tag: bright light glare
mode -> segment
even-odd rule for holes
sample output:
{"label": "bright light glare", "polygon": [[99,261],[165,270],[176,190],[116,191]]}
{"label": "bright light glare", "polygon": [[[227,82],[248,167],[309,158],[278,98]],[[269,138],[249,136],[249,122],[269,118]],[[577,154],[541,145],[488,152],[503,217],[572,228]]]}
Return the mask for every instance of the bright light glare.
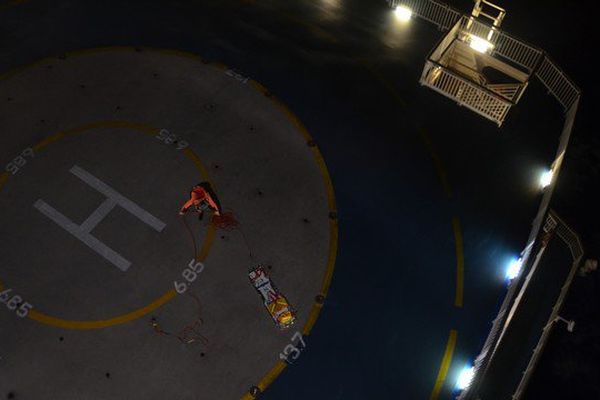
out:
{"label": "bright light glare", "polygon": [[518,259],[514,259],[510,262],[506,271],[506,278],[510,280],[514,279],[518,276],[521,270],[522,264],[522,260],[523,259],[519,258]]}
{"label": "bright light glare", "polygon": [[491,49],[493,48],[493,44],[488,41],[482,38],[475,36],[471,35],[470,38],[470,47],[475,50],[481,53],[486,53]]}
{"label": "bright light glare", "polygon": [[326,8],[330,10],[334,10],[340,8],[341,4],[341,1],[339,0],[323,0],[323,3]]}
{"label": "bright light glare", "polygon": [[457,387],[459,390],[463,390],[467,388],[471,383],[472,380],[474,376],[474,368],[471,366],[465,366],[461,372],[458,378],[457,383]]}
{"label": "bright light glare", "polygon": [[395,8],[394,13],[396,17],[399,21],[406,22],[407,22],[411,19],[412,15],[412,10],[409,8],[405,6],[399,6]]}
{"label": "bright light glare", "polygon": [[540,180],[540,186],[543,188],[541,189],[545,188],[551,184],[553,179],[553,174],[554,174],[552,170],[547,170],[541,175]]}

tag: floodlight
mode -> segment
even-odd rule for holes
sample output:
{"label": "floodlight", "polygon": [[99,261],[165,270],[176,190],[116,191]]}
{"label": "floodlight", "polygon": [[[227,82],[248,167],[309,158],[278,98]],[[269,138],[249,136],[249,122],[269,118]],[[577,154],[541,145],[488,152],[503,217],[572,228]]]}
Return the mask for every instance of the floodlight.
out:
{"label": "floodlight", "polygon": [[409,8],[405,6],[399,6],[395,8],[394,13],[397,19],[402,22],[407,22],[411,19],[412,15],[412,10]]}
{"label": "floodlight", "polygon": [[516,278],[519,274],[521,270],[522,264],[522,258],[517,258],[519,259],[513,259],[509,264],[506,271],[506,278],[510,280]]}
{"label": "floodlight", "polygon": [[543,189],[550,185],[552,182],[554,174],[553,170],[546,170],[548,171],[543,172],[540,178],[540,185]]}
{"label": "floodlight", "polygon": [[486,53],[490,51],[494,46],[489,41],[474,35],[470,35],[470,47],[476,51],[480,52],[481,53]]}
{"label": "floodlight", "polygon": [[466,389],[471,383],[474,376],[474,368],[471,366],[465,366],[461,372],[458,378],[457,383],[457,389],[462,390]]}

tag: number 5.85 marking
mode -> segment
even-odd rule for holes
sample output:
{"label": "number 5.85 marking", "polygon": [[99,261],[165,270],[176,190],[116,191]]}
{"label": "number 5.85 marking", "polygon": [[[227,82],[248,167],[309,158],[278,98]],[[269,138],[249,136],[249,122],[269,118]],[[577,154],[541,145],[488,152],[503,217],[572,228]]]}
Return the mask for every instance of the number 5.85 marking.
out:
{"label": "number 5.85 marking", "polygon": [[188,267],[183,270],[181,275],[188,283],[181,282],[174,281],[175,290],[180,294],[182,294],[188,289],[188,284],[194,282],[199,274],[203,271],[204,267],[204,263],[192,259],[188,265]]}
{"label": "number 5.85 marking", "polygon": [[169,132],[167,129],[161,129],[157,135],[155,137],[159,140],[163,142],[168,145],[175,143],[177,144],[177,150],[182,150],[188,147],[189,146],[188,142],[187,142],[183,140],[178,140],[178,136]]}

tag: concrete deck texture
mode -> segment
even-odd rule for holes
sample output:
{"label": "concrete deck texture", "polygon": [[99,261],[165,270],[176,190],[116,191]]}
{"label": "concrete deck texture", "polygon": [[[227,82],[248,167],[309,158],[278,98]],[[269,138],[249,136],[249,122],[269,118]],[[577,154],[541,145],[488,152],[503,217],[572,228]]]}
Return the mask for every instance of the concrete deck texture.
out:
{"label": "concrete deck texture", "polygon": [[[322,284],[335,255],[335,222],[331,184],[316,147],[296,120],[259,85],[222,66],[208,65],[193,55],[148,49],[118,48],[93,50],[42,61],[0,82],[2,97],[12,97],[4,127],[19,134],[3,142],[3,151],[22,154],[25,161],[15,173],[4,172],[1,194],[2,284],[34,306],[23,320],[14,312],[2,312],[1,343],[11,354],[4,354],[0,387],[10,387],[23,398],[239,398],[281,362],[280,355],[297,331],[303,333],[318,295],[322,294]],[[211,181],[226,213],[231,209],[241,226],[233,231],[217,229],[191,212],[182,218],[178,213],[192,186],[200,181]],[[283,332],[276,327],[248,277],[248,269],[264,264],[274,282],[297,311],[296,325]],[[173,281],[187,282],[181,273],[195,257],[206,265],[184,294],[176,294]],[[176,339],[191,324],[198,340],[188,344]],[[32,373],[38,384],[20,378]],[[159,327],[151,326],[153,316]]]}
{"label": "concrete deck texture", "polygon": [[[32,146],[44,144],[0,189],[0,282],[30,303],[54,325],[21,317],[0,303],[0,396],[78,399],[239,399],[255,384],[265,390],[260,399],[451,399],[458,372],[479,353],[505,287],[504,268],[508,260],[522,250],[540,200],[536,174],[552,161],[562,123],[559,109],[534,83],[501,129],[418,84],[424,60],[442,34],[419,19],[399,26],[384,1],[344,0],[253,1],[221,0],[177,1],[69,1],[32,0],[0,8],[4,37],[0,71],[7,72],[0,81],[0,159],[2,168]],[[191,240],[177,213],[192,184],[210,178],[224,207],[237,213],[254,261],[239,231],[210,233],[206,223],[187,217],[207,266],[184,296],[168,292],[194,255]],[[298,311],[298,323],[286,332],[277,331],[246,275],[257,260],[271,266],[272,279]],[[132,263],[125,273],[33,206],[40,199],[76,223],[89,227],[106,214],[90,233]],[[166,224],[160,232],[124,207],[107,203],[103,194],[70,171],[77,165]],[[202,317],[200,332],[208,341],[185,345],[172,337],[158,335],[149,323],[154,315],[163,330],[176,334]],[[287,367],[278,359],[296,331],[307,334],[302,355]],[[339,242],[334,273],[323,307],[315,306],[315,296],[328,288],[337,220],[339,224]],[[288,106],[310,133],[316,146],[308,146],[309,140],[280,103]],[[166,144],[155,137],[163,128],[178,136],[178,144]],[[97,329],[70,329],[62,324],[97,328],[116,318],[119,323]],[[335,204],[323,172],[325,163],[335,190]],[[512,4],[515,14],[527,11],[528,5]],[[253,82],[261,82],[273,96],[268,98]],[[189,143],[189,151],[176,149],[181,140]],[[468,12],[473,3],[452,4]],[[220,62],[238,71],[228,75]],[[312,312],[321,311],[315,325]],[[337,219],[328,218],[335,207]]]}

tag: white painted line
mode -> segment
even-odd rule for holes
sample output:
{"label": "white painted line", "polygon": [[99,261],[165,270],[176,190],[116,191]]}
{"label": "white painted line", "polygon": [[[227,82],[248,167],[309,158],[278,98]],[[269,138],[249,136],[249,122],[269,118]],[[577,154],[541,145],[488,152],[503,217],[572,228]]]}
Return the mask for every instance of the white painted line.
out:
{"label": "white painted line", "polygon": [[111,198],[107,198],[82,224],[79,228],[84,232],[90,233],[112,210],[116,206],[116,202]]}
{"label": "white painted line", "polygon": [[120,206],[160,233],[165,228],[166,224],[152,215],[132,201],[128,199],[100,180],[76,165],[69,170],[75,175],[89,185],[103,194],[107,197],[97,209],[80,225],[77,224],[45,202],[41,198],[35,202],[34,207],[53,221],[121,270],[126,272],[132,263],[127,260],[91,234],[90,232],[113,210],[116,205]]}
{"label": "white painted line", "polygon": [[126,271],[132,263],[107,246],[88,232],[83,230],[81,226],[78,225],[48,204],[40,199],[35,202],[34,207],[68,232],[70,233],[97,253],[113,264],[122,271]]}
{"label": "white painted line", "polygon": [[122,207],[159,232],[163,230],[166,224],[149,213],[132,201],[128,199],[97,178],[76,165],[69,170],[72,173],[91,186]]}

